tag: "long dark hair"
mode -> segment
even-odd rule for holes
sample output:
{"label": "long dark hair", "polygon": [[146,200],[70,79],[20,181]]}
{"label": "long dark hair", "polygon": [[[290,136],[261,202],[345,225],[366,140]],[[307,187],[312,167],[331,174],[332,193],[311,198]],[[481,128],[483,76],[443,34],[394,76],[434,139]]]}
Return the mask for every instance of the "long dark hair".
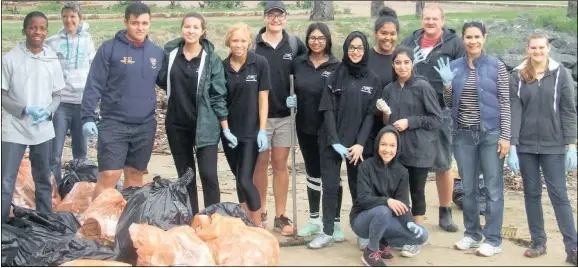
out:
{"label": "long dark hair", "polygon": [[326,55],[332,55],[332,44],[331,33],[328,26],[324,23],[320,22],[315,22],[311,24],[310,24],[306,32],[305,40],[308,51],[308,54],[311,54],[311,50],[309,46],[309,41],[308,41],[310,36],[313,31],[318,30],[324,35],[326,40],[325,42],[326,46],[324,51]]}
{"label": "long dark hair", "polygon": [[203,31],[205,31],[203,34],[200,38],[202,39],[206,39],[206,26],[206,22],[203,16],[199,13],[195,12],[192,12],[185,15],[182,20],[181,27],[185,26],[184,25],[184,21],[189,18],[196,18],[200,20],[201,22],[201,27]]}
{"label": "long dark hair", "polygon": [[[392,64],[395,65],[394,63],[396,58],[400,55],[403,54],[407,55],[412,62],[412,66],[414,59],[413,50],[407,47],[402,45],[398,45],[394,50],[392,54]],[[395,68],[393,65],[392,69],[393,75],[393,81],[397,80],[398,76],[395,70]],[[412,74],[410,75],[414,76],[415,74],[413,68],[412,69]]]}

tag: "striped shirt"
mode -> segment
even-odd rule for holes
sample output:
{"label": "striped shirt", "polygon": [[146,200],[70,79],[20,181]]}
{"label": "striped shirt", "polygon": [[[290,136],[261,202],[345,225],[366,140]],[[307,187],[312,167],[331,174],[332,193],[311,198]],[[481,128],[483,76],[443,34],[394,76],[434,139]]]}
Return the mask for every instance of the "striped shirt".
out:
{"label": "striped shirt", "polygon": [[[466,81],[460,98],[458,110],[458,124],[467,126],[480,125],[480,111],[478,90],[476,84],[476,70],[472,69],[470,72]],[[500,139],[507,141],[510,141],[511,116],[509,90],[509,78],[507,70],[504,64],[500,60],[497,65],[499,66],[497,84],[498,88],[497,93],[500,109]],[[452,88],[448,89],[444,89],[444,100],[447,107],[451,108],[453,99],[452,92]]]}

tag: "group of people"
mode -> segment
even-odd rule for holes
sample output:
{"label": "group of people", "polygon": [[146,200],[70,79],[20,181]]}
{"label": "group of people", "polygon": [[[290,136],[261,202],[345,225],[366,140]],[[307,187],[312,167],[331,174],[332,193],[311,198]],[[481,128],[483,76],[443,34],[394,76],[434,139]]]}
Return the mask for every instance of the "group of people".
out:
{"label": "group of people", "polygon": [[[317,249],[346,240],[340,222],[343,191],[340,169],[344,160],[347,168],[347,180],[353,204],[349,217],[352,230],[357,235],[363,262],[369,266],[385,266],[384,259],[392,258],[391,247],[399,249],[404,257],[416,256],[429,235],[423,224],[426,211],[425,187],[429,170],[435,172],[439,203],[439,227],[448,232],[457,232],[451,209],[453,181],[450,171],[454,154],[464,189],[464,238],[454,244],[456,250],[476,249],[478,256],[492,256],[501,252],[504,205],[504,160],[514,172],[521,172],[532,245],[524,252],[528,258],[546,254],[546,236],[543,224],[541,170],[566,248],[567,262],[576,264],[576,228],[566,185],[566,172],[576,168],[576,93],[568,70],[548,56],[551,48],[546,35],[534,34],[528,38],[528,57],[509,74],[503,63],[483,51],[487,35],[484,24],[476,21],[464,23],[461,35],[444,26],[444,12],[437,4],[424,7],[421,28],[398,43],[400,25],[395,11],[385,6],[374,24],[375,45],[370,47],[365,33],[354,31],[344,39],[342,60],[332,55],[332,33],[325,23],[313,22],[306,31],[305,41],[286,32],[287,12],[282,1],[267,1],[264,10],[264,27],[255,34],[245,23],[236,23],[226,32],[225,43],[231,53],[222,61],[206,34],[206,21],[198,12],[183,17],[180,37],[160,48],[147,37],[152,18],[148,7],[141,3],[132,3],[125,9],[125,29],[119,31],[96,50],[78,3],[65,3],[61,13],[64,27],[45,42],[49,22],[42,12],[31,12],[24,18],[23,33],[27,38],[2,58],[2,221],[7,220],[20,162],[28,147],[36,191],[36,210],[51,212],[51,171],[59,184],[64,139],[70,130],[74,160],[86,158],[88,136],[97,136],[99,177],[93,197],[114,186],[124,173],[124,187],[140,186],[152,152],[156,130],[156,85],[165,90],[168,102],[165,126],[169,144],[179,177],[198,165],[205,207],[221,202],[217,170],[218,142],[222,142],[225,155],[236,181],[239,201],[255,225],[265,228],[267,213],[268,165],[272,164],[275,205],[274,229],[284,235],[316,236],[307,247]],[[289,178],[286,164],[295,130],[305,163],[310,219],[303,228],[295,231],[286,213]],[[480,227],[478,179],[481,173],[485,181],[486,208],[484,229]],[[199,211],[196,181],[187,186],[194,214]],[[296,130],[291,123],[290,111],[296,108]],[[289,94],[292,76],[295,94]],[[97,104],[102,118],[97,121]]]}

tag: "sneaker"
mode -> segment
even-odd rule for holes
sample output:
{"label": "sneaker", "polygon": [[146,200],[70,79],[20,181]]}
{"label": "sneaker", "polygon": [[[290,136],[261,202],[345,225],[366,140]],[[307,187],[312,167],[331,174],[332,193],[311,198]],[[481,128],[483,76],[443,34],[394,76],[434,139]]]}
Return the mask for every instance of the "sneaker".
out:
{"label": "sneaker", "polygon": [[357,239],[357,243],[358,247],[361,251],[365,250],[369,242],[369,239],[366,239],[358,237]]}
{"label": "sneaker", "polygon": [[500,253],[502,250],[503,249],[499,246],[493,246],[487,243],[483,243],[476,251],[476,255],[486,257],[490,257]]}
{"label": "sneaker", "polygon": [[341,225],[339,222],[335,222],[334,225],[334,230],[333,237],[336,243],[337,242],[341,242],[345,241],[345,237],[341,227]]}
{"label": "sneaker", "polygon": [[410,258],[415,256],[420,253],[420,246],[418,245],[404,245],[402,248],[400,255],[404,257]]}
{"label": "sneaker", "polygon": [[386,259],[386,260],[394,258],[393,253],[392,255],[392,250],[391,246],[387,245],[380,245],[381,253],[382,251],[381,257],[382,259]]}
{"label": "sneaker", "polygon": [[575,248],[572,252],[567,254],[566,262],[575,265],[573,266],[577,266],[577,249]]}
{"label": "sneaker", "polygon": [[524,252],[524,256],[531,258],[533,258],[546,254],[546,246],[541,244],[539,244],[532,242],[531,246]]}
{"label": "sneaker", "polygon": [[298,236],[305,237],[314,235],[319,233],[322,229],[322,225],[321,221],[317,218],[318,219],[309,219],[308,223],[303,227],[298,230]]}
{"label": "sneaker", "polygon": [[367,266],[376,267],[383,267],[387,266],[385,262],[383,261],[381,256],[382,252],[378,250],[379,251],[373,251],[368,248],[364,248],[362,256],[361,259],[363,263]]}
{"label": "sneaker", "polygon": [[461,240],[454,244],[454,248],[457,250],[466,250],[472,248],[478,248],[482,245],[481,241],[476,241],[469,237],[465,237],[461,239]]}
{"label": "sneaker", "polygon": [[308,244],[308,248],[313,249],[320,249],[332,245],[334,241],[333,236],[328,235],[322,232],[315,237],[315,239]]}
{"label": "sneaker", "polygon": [[276,216],[274,220],[274,230],[279,232],[284,236],[290,236],[294,234],[294,231],[291,220],[284,215],[282,215],[278,217]]}

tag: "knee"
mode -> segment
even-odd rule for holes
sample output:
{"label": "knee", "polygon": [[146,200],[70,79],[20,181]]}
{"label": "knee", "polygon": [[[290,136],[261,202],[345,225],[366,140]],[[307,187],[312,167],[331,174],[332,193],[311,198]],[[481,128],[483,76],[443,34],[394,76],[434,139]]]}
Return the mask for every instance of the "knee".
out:
{"label": "knee", "polygon": [[421,228],[423,232],[421,236],[418,238],[417,239],[417,240],[420,245],[425,243],[428,239],[429,238],[429,234],[426,228],[422,226],[419,227]]}
{"label": "knee", "polygon": [[383,205],[381,206],[377,206],[371,209],[369,213],[373,216],[374,220],[385,222],[389,221],[393,216],[393,211],[388,207]]}
{"label": "knee", "polygon": [[[109,170],[105,171],[100,171],[99,176],[98,182],[107,186],[110,185],[114,186],[120,177],[122,170]],[[127,175],[129,174],[124,174]]]}
{"label": "knee", "polygon": [[272,166],[274,174],[275,173],[280,173],[287,172],[287,159],[284,161],[278,159],[274,159],[272,162]]}

